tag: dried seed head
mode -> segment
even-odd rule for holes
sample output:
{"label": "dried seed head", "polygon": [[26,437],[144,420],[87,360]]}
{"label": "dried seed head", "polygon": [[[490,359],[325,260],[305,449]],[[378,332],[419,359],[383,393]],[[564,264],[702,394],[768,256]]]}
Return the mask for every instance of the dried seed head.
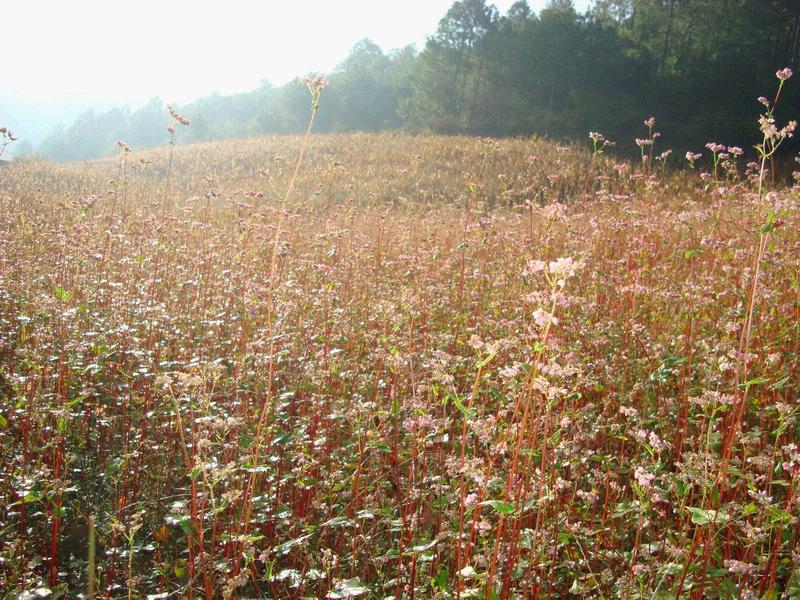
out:
{"label": "dried seed head", "polygon": [[179,113],[170,105],[166,105],[168,110],[173,119],[182,125],[187,126],[191,124],[190,120]]}
{"label": "dried seed head", "polygon": [[9,141],[5,143],[9,143],[15,141],[18,139],[14,134],[10,128],[4,127],[0,127],[0,135]]}

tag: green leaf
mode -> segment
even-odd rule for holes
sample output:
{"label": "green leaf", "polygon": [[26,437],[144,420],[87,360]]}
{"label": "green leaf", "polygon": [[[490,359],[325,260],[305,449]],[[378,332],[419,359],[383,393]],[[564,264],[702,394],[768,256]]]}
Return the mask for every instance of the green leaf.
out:
{"label": "green leaf", "polygon": [[768,387],[769,391],[775,391],[782,390],[790,379],[789,374],[774,383]]}
{"label": "green leaf", "polygon": [[687,509],[691,514],[691,519],[692,523],[699,525],[703,525],[707,524],[712,521],[713,517],[713,511],[702,509],[698,507],[687,507]]}
{"label": "green leaf", "polygon": [[463,402],[459,396],[455,394],[452,394],[453,402],[457,409],[463,414],[465,418],[469,419],[473,418],[477,415],[477,411],[464,405]]}
{"label": "green leaf", "polygon": [[745,505],[742,510],[742,514],[746,516],[754,513],[758,511],[757,507],[754,503],[750,503],[746,505]]}
{"label": "green leaf", "polygon": [[274,444],[279,445],[285,445],[291,441],[292,437],[291,433],[287,432],[282,432],[279,430],[280,435],[277,436],[273,441]]}
{"label": "green leaf", "polygon": [[72,297],[72,293],[65,290],[59,286],[54,284],[53,287],[53,292],[58,299],[63,302],[66,303],[70,301]]}
{"label": "green leaf", "polygon": [[307,534],[297,538],[284,542],[275,547],[274,552],[279,556],[285,556],[290,552],[292,548],[301,544],[311,538],[311,534]]}
{"label": "green leaf", "polygon": [[792,572],[792,576],[787,585],[787,593],[789,598],[793,598],[800,597],[800,570],[796,569]]}
{"label": "green leaf", "polygon": [[64,405],[68,408],[72,408],[79,404],[89,396],[89,394],[83,394],[68,402]]}
{"label": "green leaf", "polygon": [[437,545],[437,540],[434,540],[423,544],[419,544],[412,547],[413,553],[423,553],[428,551]]}
{"label": "green leaf", "polygon": [[186,535],[191,535],[195,531],[195,527],[191,520],[191,517],[185,516],[180,519],[178,523],[182,530]]}
{"label": "green leaf", "polygon": [[762,597],[762,600],[778,600],[779,596],[779,592],[778,591],[775,587],[771,587]]}
{"label": "green leaf", "polygon": [[8,421],[1,413],[0,415],[0,428],[5,429],[8,425]]}
{"label": "green leaf", "polygon": [[477,363],[477,369],[483,369],[487,365],[495,358],[497,354],[497,349],[489,354],[487,356]]}
{"label": "green leaf", "polygon": [[767,219],[765,223],[761,229],[761,233],[765,234],[770,232],[776,229],[777,217],[776,213],[773,211],[768,214]]}
{"label": "green leaf", "polygon": [[356,524],[351,520],[343,516],[339,516],[331,519],[322,524],[323,527],[352,527]]}
{"label": "green leaf", "polygon": [[514,504],[512,503],[503,502],[498,500],[490,500],[479,503],[483,506],[490,506],[497,512],[501,514],[509,514],[514,512],[516,508]]}
{"label": "green leaf", "polygon": [[42,494],[37,490],[32,490],[24,492],[22,499],[22,504],[28,504],[40,501],[42,498]]}
{"label": "green leaf", "polygon": [[769,383],[769,379],[765,377],[757,377],[740,384],[739,387],[742,389],[746,389],[752,386],[757,385],[761,385],[767,383]]}
{"label": "green leaf", "polygon": [[441,566],[440,567],[436,577],[432,578],[430,584],[432,588],[437,589],[442,592],[446,591],[447,587],[447,582],[449,577],[449,573],[445,567]]}
{"label": "green leaf", "polygon": [[698,525],[705,525],[713,522],[722,523],[728,520],[727,512],[721,511],[709,510],[696,507],[686,507],[691,514],[691,522]]}
{"label": "green leaf", "polygon": [[187,569],[184,560],[183,562],[180,558],[179,561],[175,563],[173,570],[176,577],[180,579],[186,577],[187,573]]}
{"label": "green leaf", "polygon": [[50,502],[53,515],[59,518],[62,518],[66,516],[66,509],[55,502],[55,501],[51,500]]}

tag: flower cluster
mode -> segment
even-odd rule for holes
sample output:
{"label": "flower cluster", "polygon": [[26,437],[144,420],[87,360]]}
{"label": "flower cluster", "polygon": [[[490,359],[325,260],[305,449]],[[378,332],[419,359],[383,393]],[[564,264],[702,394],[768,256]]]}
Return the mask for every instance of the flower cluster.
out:
{"label": "flower cluster", "polygon": [[777,142],[793,137],[794,132],[798,125],[797,121],[793,120],[789,121],[784,127],[778,128],[774,117],[767,115],[761,115],[759,118],[759,127],[765,138]]}
{"label": "flower cluster", "polygon": [[328,81],[324,76],[318,75],[307,75],[300,78],[301,82],[306,85],[306,86],[313,95],[319,94],[324,88],[328,86]]}
{"label": "flower cluster", "polygon": [[593,146],[593,154],[598,155],[603,153],[605,148],[614,146],[616,143],[608,139],[602,134],[598,132],[589,132],[589,138],[591,139]]}

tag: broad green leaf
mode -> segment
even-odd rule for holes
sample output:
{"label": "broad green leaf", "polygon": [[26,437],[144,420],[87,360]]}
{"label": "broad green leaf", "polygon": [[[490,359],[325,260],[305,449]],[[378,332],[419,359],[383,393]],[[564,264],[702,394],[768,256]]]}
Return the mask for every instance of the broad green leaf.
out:
{"label": "broad green leaf", "polygon": [[724,523],[728,518],[727,514],[723,511],[708,510],[697,507],[686,507],[691,514],[691,522],[698,525],[705,525],[715,521],[718,523]]}
{"label": "broad green leaf", "polygon": [[433,548],[437,544],[437,540],[433,540],[433,541],[426,543],[413,546],[412,549],[414,553],[422,553],[427,551]]}
{"label": "broad green leaf", "polygon": [[353,521],[348,518],[343,516],[339,516],[331,519],[322,524],[323,527],[352,527],[355,525]]}
{"label": "broad green leaf", "polygon": [[490,500],[482,502],[481,503],[482,506],[490,506],[497,512],[501,514],[509,514],[515,512],[515,505],[512,503],[503,502],[498,500]]}
{"label": "broad green leaf", "polygon": [[442,592],[446,591],[449,573],[445,567],[440,566],[437,576],[431,579],[431,587],[438,590]]}
{"label": "broad green leaf", "polygon": [[284,542],[275,547],[274,552],[279,556],[284,556],[288,554],[294,547],[299,545],[311,538],[311,534],[307,534],[297,538]]}
{"label": "broad green leaf", "polygon": [[195,527],[191,520],[191,518],[187,516],[180,518],[178,523],[182,530],[186,535],[190,535],[195,531]]}
{"label": "broad green leaf", "polygon": [[757,506],[753,503],[749,503],[743,507],[742,512],[743,515],[749,515],[758,511]]}

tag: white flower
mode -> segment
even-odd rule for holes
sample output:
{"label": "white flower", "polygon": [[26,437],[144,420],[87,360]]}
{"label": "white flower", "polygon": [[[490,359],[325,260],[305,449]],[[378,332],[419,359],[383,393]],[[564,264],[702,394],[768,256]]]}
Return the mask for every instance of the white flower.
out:
{"label": "white flower", "polygon": [[562,257],[550,262],[549,267],[550,273],[558,279],[566,279],[575,275],[576,271],[579,266],[571,257]]}

